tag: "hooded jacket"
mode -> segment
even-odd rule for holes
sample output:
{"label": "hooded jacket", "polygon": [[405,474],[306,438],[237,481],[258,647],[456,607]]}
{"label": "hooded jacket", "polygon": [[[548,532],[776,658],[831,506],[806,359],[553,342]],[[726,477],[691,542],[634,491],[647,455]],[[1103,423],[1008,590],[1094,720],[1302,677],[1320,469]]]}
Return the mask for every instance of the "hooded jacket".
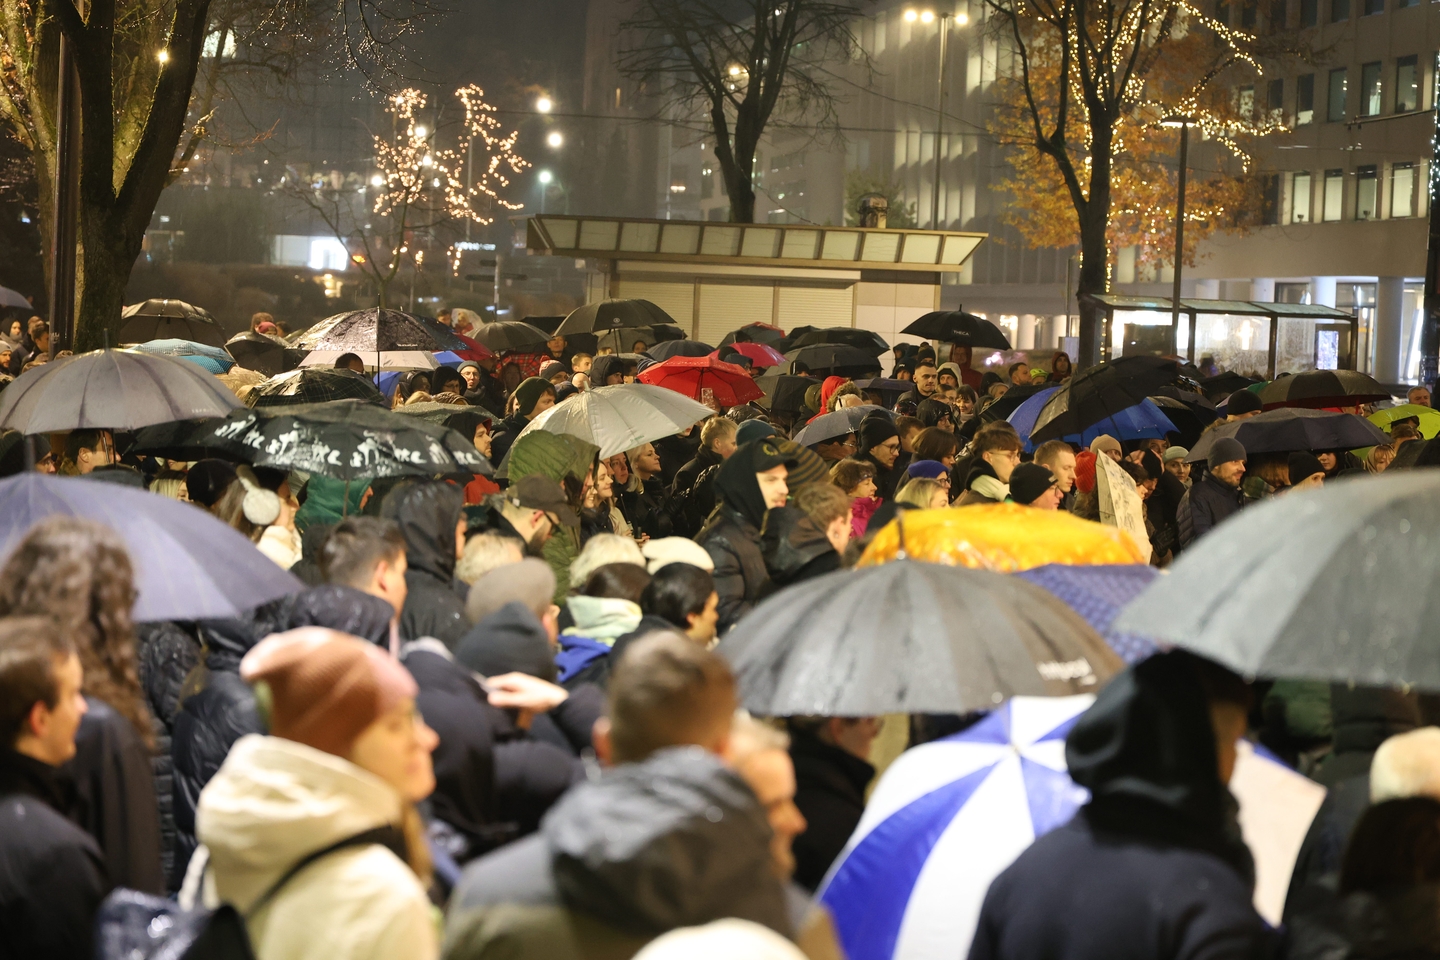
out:
{"label": "hooded jacket", "polygon": [[771,871],[768,822],[748,787],[716,758],[695,746],[661,750],[643,762],[612,768],[597,780],[576,785],[546,816],[539,835],[506,847],[468,866],[449,905],[449,960],[462,960],[495,955],[484,932],[497,909],[535,908],[530,928],[510,931],[517,948],[510,956],[540,956],[525,945],[542,939],[556,919],[594,926],[585,955],[631,956],[607,952],[627,945],[633,952],[645,941],[666,931],[728,917],[752,920],[790,937],[784,890]]}
{"label": "hooded jacket", "polygon": [[402,485],[388,494],[381,515],[398,523],[406,544],[408,594],[399,622],[402,639],[412,640],[428,636],[438,639],[453,649],[470,625],[464,613],[464,599],[455,586],[456,542],[455,531],[464,506],[463,490],[451,484],[432,480]]}
{"label": "hooded jacket", "polygon": [[1273,948],[1266,926],[1252,906],[1253,865],[1235,819],[1236,804],[1217,774],[1215,741],[1205,697],[1184,653],[1158,654],[1111,680],[1066,739],[1066,761],[1073,781],[1089,789],[1092,799],[1070,823],[1039,838],[993,882],[984,900],[969,958],[975,960],[1045,957],[1055,960],[1165,960],[1173,958],[1261,958]]}
{"label": "hooded jacket", "polygon": [[721,466],[716,478],[716,489],[721,503],[695,540],[709,552],[715,566],[713,575],[718,598],[718,629],[721,634],[728,630],[770,590],[771,584],[761,547],[761,533],[768,509],[756,478],[757,473],[792,462],[770,439],[743,444]]}
{"label": "hooded jacket", "polygon": [[[209,853],[205,876],[205,903],[228,902],[244,913],[302,857],[347,838],[377,828],[402,826],[402,798],[390,785],[350,762],[299,743],[274,737],[248,736],[236,743],[225,763],[203,793],[197,815],[199,838]],[[272,899],[249,916],[246,923],[254,953],[263,960],[294,960],[323,956],[330,960],[432,960],[439,952],[427,892],[405,861],[386,845],[372,844],[338,850],[305,867]]]}
{"label": "hooded jacket", "polygon": [[1181,498],[1176,514],[1180,548],[1185,548],[1223,521],[1241,510],[1245,502],[1244,494],[1237,488],[1228,487],[1217,480],[1208,471],[1200,479],[1194,482]]}
{"label": "hooded jacket", "polygon": [[305,500],[295,515],[295,526],[303,536],[312,525],[336,525],[347,517],[360,515],[360,502],[370,485],[369,478],[356,479],[348,481],[334,479],[314,474],[307,483],[305,489]]}
{"label": "hooded jacket", "polygon": [[94,839],[66,817],[73,803],[73,787],[56,768],[8,749],[0,749],[0,949],[6,957],[63,960],[90,960],[94,955],[92,936],[95,912],[111,887],[103,857]]}
{"label": "hooded jacket", "polygon": [[592,388],[606,386],[608,377],[614,374],[624,374],[625,362],[617,356],[611,355],[602,355],[594,357],[589,374]]}
{"label": "hooded jacket", "polygon": [[156,748],[151,758],[159,814],[162,875],[168,880],[175,875],[174,854],[177,839],[173,806],[173,779],[172,734],[185,679],[200,662],[201,650],[199,642],[193,634],[175,623],[163,622],[136,624],[136,645],[138,674],[151,716]]}
{"label": "hooded jacket", "polygon": [[[593,467],[599,452],[599,447],[584,440],[570,435],[537,431],[529,434],[516,443],[511,454],[508,476],[513,480],[534,474],[543,475],[565,487],[567,476],[576,490]],[[555,603],[563,604],[570,588],[569,572],[571,564],[581,551],[578,529],[562,526],[554,529],[542,550],[542,556],[551,567],[556,579]]]}
{"label": "hooded jacket", "polygon": [[762,536],[762,548],[767,570],[775,586],[782,587],[838,570],[841,566],[841,558],[822,528],[799,508],[787,506],[770,511]]}
{"label": "hooded jacket", "polygon": [[682,534],[692,536],[703,526],[705,520],[714,509],[716,496],[713,483],[724,458],[703,445],[693,458],[676,473],[671,490],[672,501],[676,507],[675,523],[682,529],[676,531]]}

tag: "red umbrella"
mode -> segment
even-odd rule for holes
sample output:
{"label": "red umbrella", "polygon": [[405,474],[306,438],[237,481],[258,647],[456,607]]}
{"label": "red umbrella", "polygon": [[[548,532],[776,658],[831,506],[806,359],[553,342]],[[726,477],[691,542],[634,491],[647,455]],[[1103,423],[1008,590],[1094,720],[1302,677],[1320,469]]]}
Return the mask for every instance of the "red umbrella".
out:
{"label": "red umbrella", "polygon": [[785,357],[767,344],[751,342],[735,342],[727,347],[750,359],[756,367],[769,367],[787,364]]}
{"label": "red umbrella", "polygon": [[467,350],[453,351],[464,360],[472,360],[477,362],[494,356],[494,352],[472,338],[456,333],[457,338],[466,344]]}
{"label": "red umbrella", "polygon": [[640,382],[670,389],[703,403],[702,392],[707,389],[713,392],[714,401],[725,408],[762,398],[765,393],[741,366],[720,361],[715,356],[693,357],[677,356],[641,371],[637,378]]}

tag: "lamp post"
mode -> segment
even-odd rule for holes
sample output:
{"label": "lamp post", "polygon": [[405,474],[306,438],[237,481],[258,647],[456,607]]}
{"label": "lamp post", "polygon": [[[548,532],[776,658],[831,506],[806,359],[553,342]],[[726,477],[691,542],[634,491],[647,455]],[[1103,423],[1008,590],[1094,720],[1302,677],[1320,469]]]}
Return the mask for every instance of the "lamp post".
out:
{"label": "lamp post", "polygon": [[937,103],[937,123],[933,150],[934,182],[932,194],[931,229],[939,229],[941,173],[941,149],[947,93],[948,61],[948,37],[951,18],[961,25],[968,23],[968,17],[965,13],[953,14],[949,12],[936,13],[932,10],[906,9],[903,19],[912,23],[917,21],[928,24],[939,18],[939,61]]}
{"label": "lamp post", "polygon": [[1173,274],[1172,317],[1171,336],[1172,348],[1178,341],[1183,257],[1185,197],[1188,156],[1188,127],[1196,122],[1195,117],[1177,114],[1165,117],[1161,122],[1162,126],[1180,128],[1179,170],[1178,175],[1175,232],[1175,252]]}
{"label": "lamp post", "polygon": [[553,179],[553,176],[549,170],[541,170],[538,174],[537,178],[540,185],[540,213],[543,215],[545,211],[546,194]]}

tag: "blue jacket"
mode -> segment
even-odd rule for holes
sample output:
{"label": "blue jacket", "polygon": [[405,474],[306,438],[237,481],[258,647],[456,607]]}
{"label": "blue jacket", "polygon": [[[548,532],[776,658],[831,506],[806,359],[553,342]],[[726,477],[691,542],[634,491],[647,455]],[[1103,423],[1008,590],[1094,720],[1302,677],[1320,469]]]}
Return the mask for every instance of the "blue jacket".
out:
{"label": "blue jacket", "polygon": [[1244,505],[1244,497],[1240,488],[1231,488],[1219,482],[1207,471],[1202,478],[1195,482],[1181,499],[1176,514],[1180,547],[1185,548],[1220,523],[1240,510]]}

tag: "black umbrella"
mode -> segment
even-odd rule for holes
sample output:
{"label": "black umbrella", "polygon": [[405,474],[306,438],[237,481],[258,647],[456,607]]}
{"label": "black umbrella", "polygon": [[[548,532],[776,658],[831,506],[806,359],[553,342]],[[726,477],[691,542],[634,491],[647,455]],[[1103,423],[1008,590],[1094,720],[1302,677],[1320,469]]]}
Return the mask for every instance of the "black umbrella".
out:
{"label": "black umbrella", "polygon": [[1440,564],[1440,471],[1416,470],[1328,482],[1323,487],[1263,500],[1204,536],[1180,556],[1167,575],[1159,578],[1122,612],[1110,629],[1140,634],[1190,649],[1246,675],[1440,690],[1440,636],[1433,627],[1440,616],[1440,592],[1433,587]]}
{"label": "black umbrella", "polygon": [[871,352],[846,344],[834,343],[798,347],[784,352],[785,358],[792,363],[801,363],[810,371],[829,371],[839,374],[865,373],[869,372],[878,373],[881,363]]}
{"label": "black umbrella", "polygon": [[1162,386],[1173,383],[1179,375],[1177,361],[1151,356],[1125,356],[1101,363],[1078,374],[1056,392],[1040,411],[1030,438],[1036,444],[1068,435],[1082,433],[1087,428],[1139,403]]}
{"label": "black umbrella", "polygon": [[668,340],[656,344],[648,349],[647,353],[654,359],[662,362],[675,356],[694,357],[703,357],[715,352],[715,348],[701,342],[692,340]]}
{"label": "black umbrella", "polygon": [[597,347],[608,347],[618,353],[630,351],[637,340],[649,345],[685,339],[687,335],[683,329],[673,324],[657,324],[650,326],[618,328],[600,332],[596,339]]}
{"label": "black umbrella", "polygon": [[483,325],[473,332],[472,338],[495,353],[520,352],[536,352],[544,350],[550,337],[546,332],[527,323],[516,321],[495,321]]}
{"label": "black umbrella", "polygon": [[1053,384],[1043,382],[1013,386],[997,400],[985,407],[980,416],[982,423],[993,422],[1006,419],[1026,400],[1038,393],[1053,386]]}
{"label": "black umbrella", "polygon": [[369,378],[350,370],[319,367],[309,367],[287,372],[271,378],[253,389],[247,400],[250,407],[267,407],[317,403],[334,400],[356,399],[383,406],[386,402],[383,394]]}
{"label": "black umbrella", "polygon": [[805,446],[823,442],[858,431],[862,422],[869,416],[877,415],[893,421],[896,414],[881,407],[867,404],[844,408],[817,416],[793,436],[794,441]]}
{"label": "black umbrella", "polygon": [[583,305],[573,310],[556,329],[559,334],[574,332],[601,332],[614,329],[625,329],[656,325],[675,325],[675,320],[664,310],[652,302],[644,299],[611,299]]}
{"label": "black umbrella", "polygon": [[1267,384],[1259,393],[1266,410],[1278,407],[1304,407],[1315,408],[1345,406],[1353,406],[1390,399],[1391,392],[1372,377],[1352,370],[1313,370],[1278,379]]}
{"label": "black umbrella", "polygon": [[372,361],[380,353],[432,353],[444,351],[462,351],[469,348],[452,329],[432,319],[376,307],[339,314],[321,321],[298,337],[293,345],[300,350],[325,353],[354,353]]}
{"label": "black umbrella", "polygon": [[225,348],[235,360],[239,366],[272,376],[294,369],[303,357],[303,351],[295,350],[282,338],[250,331],[246,331],[233,337],[225,343]]}
{"label": "black umbrella", "polygon": [[875,377],[854,381],[856,386],[863,391],[880,393],[887,403],[893,405],[896,399],[914,389],[913,381]]}
{"label": "black umbrella", "polygon": [[1150,398],[1161,410],[1165,417],[1170,420],[1178,432],[1177,443],[1182,446],[1191,447],[1198,441],[1206,426],[1219,417],[1213,409],[1198,404],[1192,405],[1170,396],[1157,395]]}
{"label": "black umbrella", "polygon": [[1192,462],[1205,461],[1215,441],[1222,437],[1232,437],[1239,441],[1248,454],[1305,451],[1329,451],[1355,449],[1389,442],[1389,437],[1367,419],[1351,414],[1302,408],[1278,408],[1245,419],[1220,425],[1205,434],[1191,450],[1187,459]]}
{"label": "black umbrella", "polygon": [[819,383],[817,379],[787,374],[767,374],[756,378],[756,383],[765,392],[765,396],[758,403],[775,413],[797,414],[804,410],[804,395],[809,388]]}
{"label": "black umbrella", "polygon": [[[259,467],[304,471],[339,480],[381,477],[492,474],[492,468],[467,437],[422,417],[406,416],[360,400],[351,400],[240,410],[225,418],[191,425],[188,430],[171,424],[137,434],[134,451],[189,458],[197,453],[247,461]],[[457,413],[473,408],[455,407]]]}
{"label": "black umbrella", "polygon": [[0,394],[0,426],[31,434],[88,429],[130,430],[156,423],[223,415],[240,404],[221,380],[192,363],[172,357],[114,350],[101,350],[55,360],[24,372]]}
{"label": "black umbrella", "polygon": [[538,328],[548,333],[552,334],[556,332],[559,326],[564,320],[565,316],[528,316],[521,319],[522,321]]}
{"label": "black umbrella", "polygon": [[225,341],[225,333],[210,314],[202,308],[175,299],[151,299],[124,308],[121,313],[122,322],[116,334],[120,343],[141,343],[157,339],[180,339],[220,347]]}
{"label": "black umbrella", "polygon": [[1259,382],[1232,371],[1228,371],[1215,376],[1199,380],[1198,384],[1208,398],[1217,403],[1222,401],[1234,392],[1251,386]]}
{"label": "black umbrella", "polygon": [[1048,592],[1020,578],[997,573],[908,560],[897,560],[877,566],[837,572],[782,590],[744,617],[718,648],[734,667],[744,707],[763,716],[871,716],[895,713],[960,713],[990,709],[1012,695],[1066,695],[1093,692],[1124,666],[1118,657],[1080,616]]}
{"label": "black umbrella", "polygon": [[1012,349],[1011,343],[998,326],[983,318],[960,311],[935,311],[922,316],[903,329],[901,333],[954,344],[1005,350]]}
{"label": "black umbrella", "polygon": [[755,322],[744,326],[725,335],[720,342],[720,347],[737,342],[752,342],[772,345],[786,337],[784,331],[771,325]]}
{"label": "black umbrella", "polygon": [[783,352],[801,347],[820,345],[846,345],[861,351],[874,358],[889,351],[891,346],[876,333],[868,330],[845,327],[831,327],[820,329],[814,328],[793,332],[787,340],[787,346]]}

